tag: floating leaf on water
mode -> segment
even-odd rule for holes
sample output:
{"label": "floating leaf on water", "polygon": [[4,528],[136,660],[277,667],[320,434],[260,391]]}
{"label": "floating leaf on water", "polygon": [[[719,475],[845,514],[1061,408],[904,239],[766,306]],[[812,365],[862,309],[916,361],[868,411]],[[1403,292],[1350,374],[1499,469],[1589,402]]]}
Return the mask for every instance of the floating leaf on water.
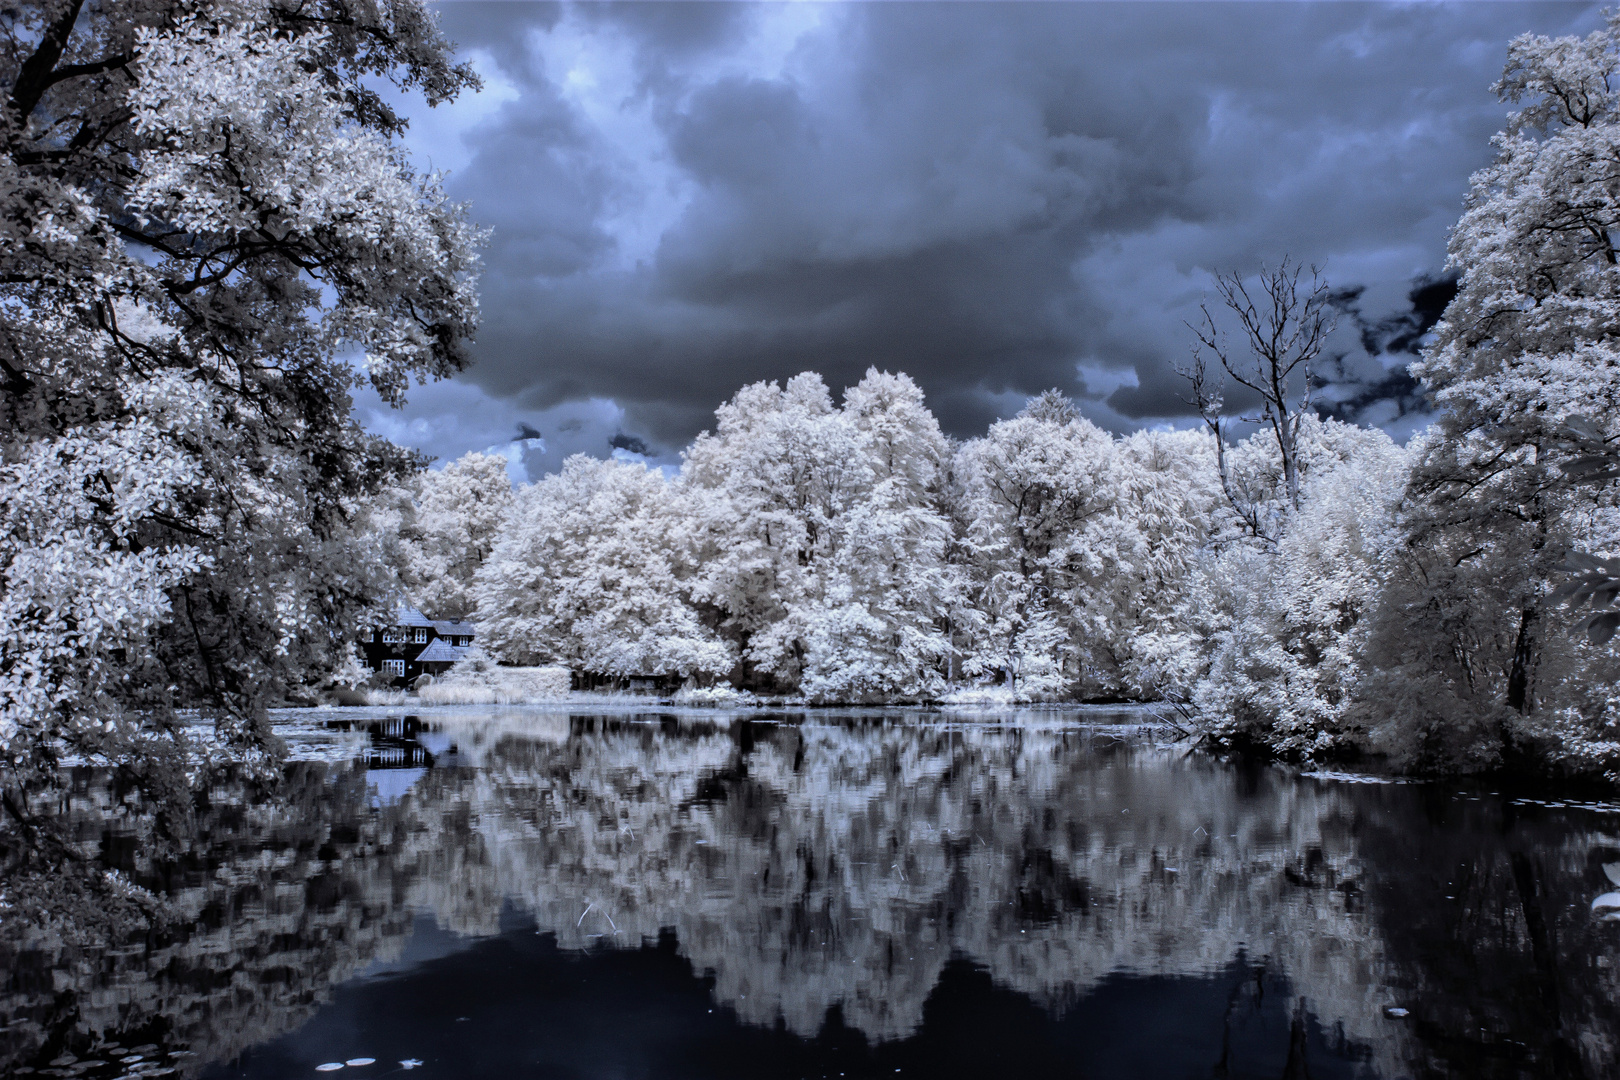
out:
{"label": "floating leaf on water", "polygon": [[1605,875],[1611,883],[1620,886],[1620,862],[1605,863],[1602,868]]}
{"label": "floating leaf on water", "polygon": [[1409,1010],[1402,1007],[1394,1006],[1388,1006],[1384,1011],[1386,1015],[1392,1018],[1403,1018],[1409,1015]]}
{"label": "floating leaf on water", "polygon": [[359,1057],[346,1060],[344,1064],[348,1066],[357,1067],[370,1065],[374,1063],[376,1059],[369,1057]]}
{"label": "floating leaf on water", "polygon": [[339,1070],[345,1067],[344,1063],[340,1062],[329,1062],[316,1066],[316,1071],[323,1072],[329,1072]]}
{"label": "floating leaf on water", "polygon": [[1620,912],[1620,892],[1609,892],[1599,896],[1592,901],[1591,910],[1593,914],[1601,914],[1609,912]]}
{"label": "floating leaf on water", "polygon": [[402,1060],[398,1063],[402,1068],[408,1070],[413,1069],[422,1065],[423,1061],[419,1059],[408,1059]]}

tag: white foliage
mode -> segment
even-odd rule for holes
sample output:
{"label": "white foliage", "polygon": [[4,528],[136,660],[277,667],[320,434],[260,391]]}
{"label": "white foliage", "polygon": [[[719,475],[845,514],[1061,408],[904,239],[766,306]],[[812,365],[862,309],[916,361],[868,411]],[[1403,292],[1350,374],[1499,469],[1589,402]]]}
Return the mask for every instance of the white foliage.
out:
{"label": "white foliage", "polygon": [[548,665],[536,667],[496,666],[481,646],[474,646],[467,657],[456,663],[449,671],[419,691],[419,700],[428,704],[520,704],[564,701],[570,698],[572,682],[571,670],[565,665]]}
{"label": "white foliage", "polygon": [[137,81],[129,96],[135,129],[151,144],[128,200],[131,211],[195,234],[240,239],[261,235],[310,237],[319,248],[359,255],[338,278],[316,273],[337,299],[320,320],[322,341],[330,350],[357,344],[366,350],[367,371],[387,400],[401,397],[409,373],[438,367],[431,327],[400,316],[401,303],[417,299],[422,286],[397,272],[411,266],[425,282],[449,284],[452,302],[469,322],[476,314],[474,231],[450,206],[435,179],[416,180],[385,133],[352,124],[344,91],[325,78],[321,58],[329,46],[329,35],[321,30],[287,38],[262,21],[263,5],[244,4],[239,14],[226,7],[168,29],[142,28],[136,32]]}
{"label": "white foliage", "polygon": [[417,476],[406,490],[396,493],[391,501],[398,502],[398,550],[396,556],[402,583],[414,607],[436,618],[464,618],[474,613],[470,590],[475,574],[492,551],[514,500],[504,457],[473,452],[443,467]]}
{"label": "white foliage", "polygon": [[[128,422],[89,425],[27,446],[22,459],[0,467],[0,566],[4,567],[4,588],[0,595],[0,753],[11,752],[20,735],[25,748],[51,736],[53,723],[64,717],[84,744],[110,744],[115,715],[100,707],[105,682],[121,678],[117,666],[109,663],[113,651],[139,647],[145,634],[171,614],[168,590],[210,563],[206,554],[187,546],[132,551],[128,542],[137,523],[153,513],[171,511],[178,497],[201,481],[194,464],[162,437],[152,416]],[[184,395],[190,388],[173,380],[164,389]],[[145,387],[155,402],[158,388]]]}
{"label": "white foliage", "polygon": [[871,370],[836,409],[820,376],[803,373],[782,386],[762,383],[745,388],[717,411],[717,431],[703,435],[688,449],[680,483],[701,515],[704,547],[696,594],[723,613],[722,628],[739,643],[745,661],[783,686],[796,687],[815,700],[930,698],[945,684],[950,648],[946,626],[959,603],[957,577],[947,562],[951,526],[939,506],[948,447],[917,386],[908,377]]}
{"label": "white foliage", "polygon": [[659,473],[639,464],[595,460],[577,454],[565,461],[561,471],[519,491],[501,538],[477,574],[472,594],[479,611],[479,641],[501,659],[516,663],[563,662],[582,670],[611,676],[724,674],[736,663],[733,650],[702,623],[690,601],[694,535],[681,499]]}
{"label": "white foliage", "polygon": [[[1275,544],[1252,541],[1205,551],[1167,636],[1143,647],[1158,652],[1171,694],[1192,702],[1217,736],[1295,758],[1319,757],[1354,746],[1361,734],[1346,717],[1353,692],[1364,673],[1365,616],[1377,601],[1383,584],[1383,561],[1397,539],[1396,512],[1408,477],[1408,454],[1380,431],[1306,417],[1300,431],[1302,506],[1284,517]],[[1244,450],[1267,445],[1265,435],[1255,435]]]}
{"label": "white foliage", "polygon": [[404,453],[362,433],[349,416],[354,375],[338,349],[365,351],[373,384],[394,400],[409,381],[456,369],[476,318],[476,233],[432,181],[415,178],[390,142],[402,127],[370,82],[417,85],[435,102],[470,84],[419,0],[152,2],[126,5],[26,5],[0,53],[0,75],[23,123],[10,123],[0,166],[0,450],[0,745],[6,783],[47,781],[63,747],[128,763],[179,741],[174,709],[198,704],[214,713],[233,752],[250,757],[274,748],[264,707],[305,679],[344,664],[348,636],[380,598],[382,545],[363,533],[367,498],[409,469]]}
{"label": "white foliage", "polygon": [[694,594],[725,613],[724,627],[739,643],[746,662],[789,683],[797,681],[802,667],[802,629],[809,606],[824,597],[826,562],[834,544],[833,526],[871,479],[852,425],[833,405],[821,377],[806,372],[788,381],[785,388],[768,382],[749,385],[716,411],[717,431],[702,433],[686,452],[680,482],[700,516],[705,542]]}
{"label": "white foliage", "polygon": [[1401,557],[1391,561],[1379,629],[1370,643],[1382,675],[1368,681],[1365,708],[1370,720],[1399,713],[1402,724],[1377,724],[1379,746],[1410,767],[1475,770],[1513,757],[1560,760],[1582,771],[1620,760],[1620,720],[1608,698],[1620,669],[1613,651],[1569,640],[1569,619],[1546,596],[1562,578],[1556,568],[1571,546],[1602,554],[1620,551],[1620,522],[1612,489],[1569,485],[1557,466],[1570,456],[1560,432],[1570,418],[1584,416],[1608,441],[1620,436],[1620,358],[1613,331],[1620,314],[1620,277],[1614,240],[1620,225],[1620,83],[1620,23],[1613,21],[1585,39],[1523,36],[1512,42],[1499,93],[1522,107],[1495,140],[1497,159],[1473,177],[1465,211],[1451,234],[1449,265],[1460,273],[1459,289],[1421,362],[1412,367],[1444,411],[1417,459]]}
{"label": "white foliage", "polygon": [[957,457],[964,550],[980,621],[974,625],[964,670],[1013,685],[1024,700],[1063,695],[1116,696],[1153,691],[1158,676],[1136,653],[1134,641],[1149,628],[1162,629],[1196,552],[1205,540],[1216,492],[1211,454],[1194,434],[1144,433],[1118,441],[1074,413],[1072,406],[1053,393],[1034,400],[1020,416],[993,425],[985,437],[967,442]]}
{"label": "white foliage", "polygon": [[1167,645],[1183,588],[1215,522],[1219,486],[1209,445],[1196,433],[1148,432],[1117,440],[1076,415],[1070,403],[1053,393],[959,449],[947,442],[912,379],[872,370],[835,405],[819,375],[747,386],[717,411],[717,428],[695,440],[673,485],[637,466],[572,459],[561,473],[522,490],[475,587],[483,641],[509,662],[557,661],[596,675],[669,674],[728,675],[741,686],[830,702],[933,700],[998,685],[1010,700],[1045,700],[1072,695],[1146,697],[1162,690],[1179,643]]}

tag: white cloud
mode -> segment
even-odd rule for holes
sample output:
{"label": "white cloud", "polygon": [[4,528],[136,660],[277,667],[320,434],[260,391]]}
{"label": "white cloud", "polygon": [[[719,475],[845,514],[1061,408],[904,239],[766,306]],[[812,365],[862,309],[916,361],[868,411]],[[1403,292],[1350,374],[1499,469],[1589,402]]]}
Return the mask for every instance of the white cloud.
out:
{"label": "white cloud", "polygon": [[[611,400],[599,398],[568,402],[548,408],[530,410],[510,400],[493,397],[476,384],[460,380],[447,380],[414,388],[405,407],[392,410],[368,389],[355,393],[355,415],[363,427],[394,442],[434,456],[437,467],[472,451],[496,453],[507,457],[514,482],[531,481],[560,468],[563,459],[577,452],[604,459],[614,452],[610,440],[624,430],[625,410]],[[650,459],[654,465],[676,460],[670,455]],[[538,432],[539,438],[524,438],[526,431]]]}

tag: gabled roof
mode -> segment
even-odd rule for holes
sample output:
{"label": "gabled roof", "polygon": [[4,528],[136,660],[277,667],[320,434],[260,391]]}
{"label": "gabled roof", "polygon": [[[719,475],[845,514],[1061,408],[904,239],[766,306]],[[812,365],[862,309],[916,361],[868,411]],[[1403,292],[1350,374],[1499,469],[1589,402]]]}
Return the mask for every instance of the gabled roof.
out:
{"label": "gabled roof", "polygon": [[434,622],[426,618],[421,612],[409,607],[400,607],[396,613],[396,625],[412,627],[436,628]]}
{"label": "gabled roof", "polygon": [[440,636],[476,636],[476,629],[475,624],[469,621],[453,620],[434,620],[433,624]]}
{"label": "gabled roof", "polygon": [[442,639],[435,639],[419,654],[415,658],[415,662],[420,663],[444,662],[453,663],[460,660],[466,654],[465,650],[457,649],[451,646]]}

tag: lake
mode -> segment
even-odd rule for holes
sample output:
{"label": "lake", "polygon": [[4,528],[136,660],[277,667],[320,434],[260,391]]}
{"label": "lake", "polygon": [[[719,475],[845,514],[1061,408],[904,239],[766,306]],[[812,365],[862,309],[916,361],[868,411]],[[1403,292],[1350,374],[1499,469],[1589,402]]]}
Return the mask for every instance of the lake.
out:
{"label": "lake", "polygon": [[605,1078],[1008,1077],[1602,1077],[1620,1075],[1620,805],[1517,797],[1458,784],[1407,784],[1226,763],[1173,742],[1130,709],[951,714],[908,710],[739,716],[626,710],[606,715],[469,707],[437,710],[300,710],[279,716],[294,758],[273,788],[222,780],[207,791],[179,848],[154,852],[115,777],[81,767],[63,811],[108,865],[169,899],[175,914],[165,930],[91,948],[36,931],[0,935],[0,1069],[10,1076]]}

